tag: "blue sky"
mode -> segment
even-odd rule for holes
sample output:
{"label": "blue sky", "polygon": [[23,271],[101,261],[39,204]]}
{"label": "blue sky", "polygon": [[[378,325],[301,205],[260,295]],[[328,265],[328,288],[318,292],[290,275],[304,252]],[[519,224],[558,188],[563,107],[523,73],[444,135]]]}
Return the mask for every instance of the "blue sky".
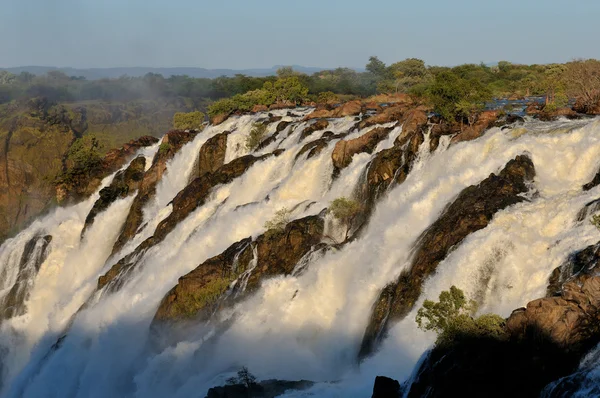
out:
{"label": "blue sky", "polygon": [[451,65],[468,62],[492,62],[500,60],[527,63],[542,63],[566,61],[575,58],[599,58],[600,0],[506,0],[502,1],[490,0],[373,0],[369,1],[347,0],[217,0],[2,0],[0,7],[0,67],[30,65],[88,67],[134,66],[170,67],[183,66],[214,68],[259,68],[282,64],[328,67],[342,66],[363,67],[371,54],[389,63],[409,57],[423,58],[430,65]]}

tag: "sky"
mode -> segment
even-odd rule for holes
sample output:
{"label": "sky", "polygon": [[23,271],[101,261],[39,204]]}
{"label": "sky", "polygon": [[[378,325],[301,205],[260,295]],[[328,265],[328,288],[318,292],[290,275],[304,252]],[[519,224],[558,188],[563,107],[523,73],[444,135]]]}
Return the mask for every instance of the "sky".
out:
{"label": "sky", "polygon": [[539,63],[562,62],[577,58],[600,58],[600,47],[596,44],[600,33],[600,0],[410,0],[302,0],[0,0],[0,68],[31,65],[84,68],[95,67],[193,67],[238,69],[267,68],[276,65],[299,65],[331,68],[339,66],[364,67],[370,55],[376,55],[387,64],[411,57],[422,58],[428,65],[451,65],[505,60],[521,63]]}

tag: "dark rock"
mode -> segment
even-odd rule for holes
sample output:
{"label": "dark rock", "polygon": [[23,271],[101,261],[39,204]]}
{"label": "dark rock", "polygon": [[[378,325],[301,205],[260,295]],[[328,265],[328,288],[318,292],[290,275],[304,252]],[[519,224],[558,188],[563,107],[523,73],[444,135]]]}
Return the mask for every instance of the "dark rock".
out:
{"label": "dark rock", "polygon": [[110,185],[102,189],[99,193],[100,197],[94,204],[85,220],[81,235],[83,237],[86,231],[92,224],[96,216],[105,210],[115,201],[120,198],[124,198],[133,193],[137,190],[144,176],[146,160],[144,156],[139,156],[130,163],[126,170],[118,172],[113,179]]}
{"label": "dark rock", "polygon": [[381,376],[377,376],[375,380],[373,391],[372,398],[400,398],[401,394],[400,383],[396,380],[387,377]]}
{"label": "dark rock", "polygon": [[596,187],[596,186],[600,185],[600,170],[599,170],[590,182],[582,186],[583,191],[588,191]]}
{"label": "dark rock", "polygon": [[310,142],[304,145],[301,149],[296,156],[296,160],[300,157],[305,153],[308,152],[307,159],[309,159],[319,154],[323,149],[327,148],[328,144],[331,140],[345,137],[348,133],[338,134],[334,134],[331,132],[325,132],[322,137],[316,140]]}
{"label": "dark rock", "polygon": [[527,182],[532,181],[535,175],[533,163],[527,156],[522,155],[510,161],[498,175],[492,174],[479,184],[465,188],[456,199],[444,212],[423,234],[418,240],[410,269],[402,273],[397,280],[384,288],[374,305],[371,318],[364,336],[360,352],[361,358],[373,352],[382,337],[386,334],[390,323],[401,319],[408,314],[420,296],[422,283],[436,270],[437,266],[447,255],[450,251],[458,245],[470,234],[486,227],[496,212],[526,199],[519,195],[528,191]]}
{"label": "dark rock", "polygon": [[295,390],[304,390],[314,386],[313,382],[304,380],[298,381],[266,380],[248,387],[243,384],[236,384],[210,388],[205,398],[273,398],[283,395],[286,391]]}
{"label": "dark rock", "polygon": [[305,139],[310,135],[317,131],[323,130],[327,128],[329,124],[328,120],[323,119],[319,119],[321,120],[316,120],[315,122],[303,129],[303,130],[300,136],[300,141],[301,141]]}

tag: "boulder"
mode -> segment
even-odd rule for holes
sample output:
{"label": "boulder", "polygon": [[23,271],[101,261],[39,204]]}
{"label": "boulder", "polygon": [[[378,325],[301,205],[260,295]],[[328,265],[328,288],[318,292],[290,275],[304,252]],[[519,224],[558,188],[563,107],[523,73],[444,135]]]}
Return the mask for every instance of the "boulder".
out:
{"label": "boulder", "polygon": [[312,134],[317,131],[324,130],[329,126],[329,122],[327,120],[323,119],[319,119],[305,128],[303,130],[300,136],[301,141],[305,139]]}
{"label": "boulder", "polygon": [[492,110],[484,111],[480,114],[478,116],[475,122],[473,125],[465,127],[462,131],[452,138],[451,142],[452,144],[465,141],[469,141],[478,138],[483,135],[485,131],[494,125],[498,118],[498,111]]}
{"label": "boulder", "polygon": [[212,117],[210,119],[211,124],[216,126],[222,123],[229,118],[230,114],[224,113],[220,114],[219,114]]}
{"label": "boulder", "polygon": [[387,377],[381,376],[377,376],[375,380],[373,391],[372,398],[401,398],[401,392],[400,383],[396,380]]}
{"label": "boulder", "polygon": [[529,190],[528,183],[533,180],[535,173],[533,164],[527,156],[521,155],[510,161],[498,175],[492,174],[479,184],[465,188],[454,201],[443,213],[423,234],[418,240],[410,268],[399,276],[397,280],[384,288],[375,303],[370,320],[365,333],[359,354],[361,358],[373,352],[381,339],[385,335],[390,324],[405,317],[413,307],[420,295],[423,282],[436,271],[438,265],[450,251],[462,242],[470,234],[486,227],[496,212],[525,200],[521,195]]}
{"label": "boulder", "polygon": [[396,105],[384,108],[381,112],[365,119],[358,124],[359,128],[363,129],[374,125],[387,123],[401,121],[403,116],[410,109],[405,103]]}
{"label": "boulder", "polygon": [[360,100],[355,100],[344,103],[337,107],[330,110],[326,109],[316,110],[310,114],[305,117],[304,120],[318,119],[327,118],[340,118],[342,117],[359,115],[362,111],[362,104]]}
{"label": "boulder", "polygon": [[199,152],[198,163],[198,172],[196,177],[200,177],[207,173],[212,173],[222,166],[223,166],[227,148],[227,138],[230,133],[228,130],[212,137],[203,144]]}
{"label": "boulder", "polygon": [[267,106],[266,105],[262,105],[258,104],[253,106],[252,111],[253,113],[266,112],[269,110]]}
{"label": "boulder", "polygon": [[342,140],[337,143],[332,153],[332,161],[335,169],[340,170],[348,166],[351,162],[354,155],[358,153],[372,153],[379,142],[387,138],[392,129],[393,128],[387,128],[379,127],[371,130],[357,138],[350,140]]}

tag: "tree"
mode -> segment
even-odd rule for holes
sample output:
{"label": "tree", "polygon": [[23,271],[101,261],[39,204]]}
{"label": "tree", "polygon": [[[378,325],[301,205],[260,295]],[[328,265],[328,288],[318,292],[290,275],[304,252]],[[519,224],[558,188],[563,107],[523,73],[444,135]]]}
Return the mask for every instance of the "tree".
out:
{"label": "tree", "polygon": [[281,103],[290,102],[296,104],[304,99],[308,94],[308,89],[300,80],[297,76],[294,76],[276,80],[276,82],[272,84],[269,82],[265,83],[264,89],[271,90],[277,103]]}
{"label": "tree", "polygon": [[245,145],[248,150],[252,151],[258,147],[263,140],[267,129],[267,125],[259,122],[255,122],[249,134],[246,138]]}
{"label": "tree", "polygon": [[473,78],[468,80],[459,76],[451,71],[441,71],[435,78],[428,90],[427,96],[434,107],[434,111],[447,121],[451,122],[458,121],[462,122],[466,118],[469,123],[473,120],[468,117],[484,108],[486,100],[491,99],[491,91],[478,80]]}
{"label": "tree", "polygon": [[504,327],[505,319],[495,314],[485,314],[473,319],[472,315],[477,310],[477,302],[467,299],[463,291],[455,286],[451,286],[450,291],[442,291],[439,296],[439,302],[434,302],[430,300],[425,300],[422,307],[417,312],[416,321],[419,328],[426,331],[432,330],[438,334],[437,344],[449,344],[458,338],[465,337],[486,337],[503,338],[506,334]]}
{"label": "tree", "polygon": [[409,92],[410,89],[417,85],[425,82],[429,76],[429,73],[423,60],[415,58],[410,58],[393,64],[388,68],[391,75],[395,78],[394,82],[395,92]]}
{"label": "tree", "polygon": [[271,234],[279,232],[282,232],[290,221],[291,213],[288,209],[284,207],[278,210],[275,214],[274,219],[265,222],[264,226],[267,231],[267,234]]}
{"label": "tree", "polygon": [[587,60],[577,60],[566,64],[566,69],[564,73],[564,79],[568,94],[576,99],[578,107],[584,112],[587,112],[600,104],[600,61],[592,59]]}
{"label": "tree", "polygon": [[344,197],[341,197],[336,199],[331,203],[328,211],[332,214],[334,218],[338,219],[341,223],[345,225],[346,229],[344,237],[345,242],[348,238],[348,234],[356,217],[360,214],[362,208],[360,204],[354,200],[348,199]]}
{"label": "tree", "polygon": [[226,379],[226,383],[230,385],[238,384],[242,384],[248,389],[250,389],[256,385],[256,377],[252,374],[250,372],[247,367],[243,366],[237,373],[237,377],[233,377]]}
{"label": "tree", "polygon": [[385,63],[379,60],[377,56],[371,56],[368,63],[366,65],[366,70],[371,73],[378,78],[381,79],[385,78],[387,74],[387,69]]}
{"label": "tree", "polygon": [[173,119],[173,128],[181,130],[202,130],[205,116],[202,112],[196,111],[194,112],[185,113],[183,112],[178,112],[174,114]]}

